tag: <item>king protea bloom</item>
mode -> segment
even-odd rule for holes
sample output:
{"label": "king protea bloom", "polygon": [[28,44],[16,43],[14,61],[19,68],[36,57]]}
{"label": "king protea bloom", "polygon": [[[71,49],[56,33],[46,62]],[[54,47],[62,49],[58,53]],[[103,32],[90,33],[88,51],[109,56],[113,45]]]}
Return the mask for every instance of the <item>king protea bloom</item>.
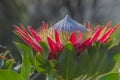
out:
{"label": "king protea bloom", "polygon": [[89,22],[87,26],[88,27],[86,27],[88,31],[86,33],[78,32],[74,31],[69,33],[67,32],[55,30],[50,30],[50,28],[48,28],[48,24],[44,23],[43,23],[42,27],[40,27],[36,32],[32,27],[28,27],[28,29],[25,28],[24,25],[20,24],[20,27],[19,27],[15,25],[15,30],[20,37],[30,46],[36,51],[41,53],[42,56],[42,48],[39,43],[42,41],[44,41],[48,44],[49,50],[49,59],[55,59],[57,54],[60,54],[64,48],[64,46],[66,43],[67,42],[71,42],[75,49],[77,53],[77,55],[80,55],[81,52],[85,50],[85,49],[90,47],[94,42],[99,42],[103,44],[106,43],[111,40],[110,36],[115,32],[120,25],[120,24],[117,24],[117,25],[113,27],[111,26],[111,22],[108,22],[106,26],[101,25],[95,26],[97,27],[92,27],[92,26]]}

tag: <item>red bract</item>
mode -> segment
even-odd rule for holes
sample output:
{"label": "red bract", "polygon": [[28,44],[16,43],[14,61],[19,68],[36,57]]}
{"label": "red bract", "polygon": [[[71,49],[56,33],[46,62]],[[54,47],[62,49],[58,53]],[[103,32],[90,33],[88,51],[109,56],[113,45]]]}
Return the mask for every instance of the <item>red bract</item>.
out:
{"label": "red bract", "polygon": [[110,40],[109,39],[109,38],[112,34],[113,33],[115,32],[120,25],[120,24],[116,25],[114,28],[110,28],[99,40],[99,41],[104,43]]}
{"label": "red bract", "polygon": [[[68,34],[69,38],[70,43],[71,42],[75,49],[78,54],[78,55],[87,48],[88,48],[95,42],[105,43],[109,41],[110,39],[110,37],[120,25],[120,24],[116,25],[113,29],[111,26],[111,24],[109,21],[108,23],[105,27],[101,26],[100,25],[94,28],[92,28],[92,26],[89,22],[88,26],[89,32],[87,32],[87,34],[91,33],[93,34],[90,34],[87,38],[83,39],[84,33],[78,33],[74,31],[75,32],[72,32],[70,36]],[[42,55],[42,49],[39,43],[39,42],[43,41],[33,28],[31,27],[28,28],[29,32],[26,29],[22,24],[20,24],[21,28],[19,28],[19,27],[15,25],[16,31],[21,38],[28,44],[36,51],[41,53]],[[54,32],[54,39],[53,39],[49,36],[46,37],[49,48],[49,59],[55,59],[57,54],[62,52],[64,47],[65,43],[62,42],[61,39],[59,32],[56,30],[52,31]],[[43,23],[43,26],[40,31],[42,32],[42,30],[46,30],[47,32],[48,26],[46,23]]]}
{"label": "red bract", "polygon": [[55,41],[57,42],[55,42],[51,39],[49,37],[47,38],[50,49],[50,54],[49,59],[54,58],[55,58],[57,57],[55,56],[63,50],[63,45],[60,40],[59,33],[58,34],[57,30],[55,30]]}
{"label": "red bract", "polygon": [[70,40],[69,41],[74,45],[75,45],[77,41],[76,40],[76,35],[73,31],[70,37]]}
{"label": "red bract", "polygon": [[[20,26],[23,28],[21,30],[18,26],[14,25],[16,29],[17,30],[15,30],[22,39],[28,44],[36,51],[37,51],[41,52],[42,55],[42,50],[42,49],[38,42],[37,43],[37,38],[36,37],[34,38],[31,36],[25,28],[24,26]],[[30,32],[32,33],[34,32],[31,32],[31,29]],[[36,33],[36,35],[37,35],[37,34]]]}
{"label": "red bract", "polygon": [[77,43],[81,43],[82,41],[82,33],[79,33],[77,41]]}
{"label": "red bract", "polygon": [[63,46],[60,40],[59,34],[57,30],[55,30],[55,38],[56,42],[59,47]]}
{"label": "red bract", "polygon": [[90,47],[92,43],[91,40],[91,38],[89,38],[85,40],[82,44],[78,45],[75,47],[77,51],[77,52],[79,56],[81,52],[85,50],[85,49]]}
{"label": "red bract", "polygon": [[34,28],[30,27],[28,28],[33,37],[39,42],[41,41],[41,39],[33,29]]}

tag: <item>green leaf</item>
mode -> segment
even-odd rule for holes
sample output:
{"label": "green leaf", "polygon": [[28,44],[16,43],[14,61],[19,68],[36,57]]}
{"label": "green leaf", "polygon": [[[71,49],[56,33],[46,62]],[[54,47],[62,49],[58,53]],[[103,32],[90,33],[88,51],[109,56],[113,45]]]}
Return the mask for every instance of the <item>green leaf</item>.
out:
{"label": "green leaf", "polygon": [[[30,55],[34,54],[33,53],[31,48],[27,46],[26,46],[23,44],[19,43],[15,43],[22,57],[22,61],[21,74],[22,76],[25,80],[29,80],[29,78],[31,74],[32,70],[31,72],[32,69],[32,66],[30,60]],[[33,60],[34,60],[34,59],[33,58]]]}
{"label": "green leaf", "polygon": [[43,54],[44,57],[47,61],[49,54],[49,50],[47,44],[44,42],[40,42],[41,48],[42,46]]}
{"label": "green leaf", "polygon": [[47,61],[39,54],[41,53],[37,53],[36,57],[34,58],[36,58],[35,65],[38,72],[45,72],[46,70],[46,68],[45,68],[47,64]]}
{"label": "green leaf", "polygon": [[114,72],[115,73],[120,71],[120,54],[115,56],[119,56],[119,60],[118,58],[117,61],[115,62],[115,66],[114,64],[112,71],[111,69],[112,74]]}
{"label": "green leaf", "polygon": [[36,60],[35,64],[36,62],[36,67],[37,71],[42,73],[46,75],[47,75],[47,80],[55,80],[56,70],[54,69],[55,67],[56,61],[54,60],[49,60],[49,61],[44,59],[40,54],[39,52],[36,56]]}
{"label": "green leaf", "polygon": [[78,63],[75,74],[75,78],[80,77],[80,75],[83,75],[83,77],[86,76],[89,70],[90,66],[90,60],[87,50],[86,50],[79,55],[81,56],[78,56]]}
{"label": "green leaf", "polygon": [[[97,78],[98,76],[112,71],[113,73],[112,69],[115,68],[117,72],[118,70],[118,69],[120,66],[120,65],[118,66],[119,62],[120,63],[118,59],[120,56],[120,54],[117,53],[120,53],[120,47],[116,47],[110,48],[110,45],[112,44],[108,43],[102,44],[96,43],[94,44],[89,48],[85,51],[81,53],[81,54],[78,58],[78,67],[75,69],[77,69],[75,74],[76,74],[75,78],[77,78],[77,76],[80,80],[83,79],[87,79],[92,80]],[[118,61],[118,64],[115,62]],[[117,67],[115,67],[116,65]]]}
{"label": "green leaf", "polygon": [[111,46],[112,47],[116,45],[120,42],[120,26],[113,34],[111,38],[112,38],[113,42]]}
{"label": "green leaf", "polygon": [[110,74],[105,74],[101,76],[98,80],[120,80],[119,75],[119,73],[108,73]]}
{"label": "green leaf", "polygon": [[[112,55],[110,59],[110,55],[108,53],[111,43],[101,43],[100,47],[98,47],[98,55],[99,53],[97,61],[98,66],[96,72],[100,72],[98,73],[99,75],[110,71],[112,71],[110,70],[114,67],[110,66],[110,67],[107,65],[113,65],[113,62],[114,64],[112,57],[113,57]],[[108,69],[108,67],[109,67],[109,68]]]}
{"label": "green leaf", "polygon": [[77,65],[77,59],[76,61],[77,56],[76,52],[74,48],[71,43],[67,43],[65,46],[63,51],[60,55],[58,62],[59,69],[58,72],[63,76],[65,80],[72,80],[75,75],[75,73]]}
{"label": "green leaf", "polygon": [[51,70],[48,74],[47,79],[45,80],[57,80],[55,79],[56,77],[56,71],[55,70]]}
{"label": "green leaf", "polygon": [[53,59],[54,60],[49,60],[49,62],[52,68],[53,67],[54,68],[57,64],[57,60]]}
{"label": "green leaf", "polygon": [[112,62],[113,63],[109,63],[111,64],[107,66],[111,67],[112,65],[112,71],[111,72],[117,73],[120,67],[120,46],[118,45],[116,46],[115,46],[108,51],[108,60]]}
{"label": "green leaf", "polygon": [[4,70],[0,69],[0,80],[24,80],[22,77],[22,76],[15,72],[10,70]]}
{"label": "green leaf", "polygon": [[[100,55],[98,49],[99,51],[100,44],[98,45],[94,44],[89,48],[87,50],[89,58],[89,62],[88,60],[89,64],[88,70],[89,69],[87,73],[89,77],[93,75],[94,74],[95,76],[97,68],[99,65],[99,63],[101,59],[100,60]],[[86,64],[87,64],[87,63],[86,62]]]}
{"label": "green leaf", "polygon": [[39,52],[36,56],[36,70],[37,68],[38,72],[49,73],[49,71],[50,71],[52,67],[55,67],[53,66],[54,62],[53,64],[51,60],[49,61],[44,59],[40,54]]}
{"label": "green leaf", "polygon": [[11,59],[7,60],[2,66],[1,69],[7,69],[5,70],[11,69],[12,69],[12,68],[14,61],[13,59]]}

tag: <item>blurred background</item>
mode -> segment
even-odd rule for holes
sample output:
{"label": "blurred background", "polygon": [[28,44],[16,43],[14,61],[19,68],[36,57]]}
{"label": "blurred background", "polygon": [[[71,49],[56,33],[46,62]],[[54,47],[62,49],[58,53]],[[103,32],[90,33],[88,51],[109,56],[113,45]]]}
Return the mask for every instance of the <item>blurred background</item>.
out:
{"label": "blurred background", "polygon": [[[0,0],[0,52],[7,50],[5,49],[10,49],[14,55],[14,56],[18,56],[20,54],[16,54],[14,45],[12,41],[16,38],[16,37],[13,32],[14,28],[13,26],[14,24],[19,25],[20,22],[24,24],[26,27],[30,25],[31,26],[35,29],[41,26],[42,21],[44,21],[48,23],[53,23],[53,24],[59,21],[64,18],[67,14],[72,18],[82,24],[86,23],[88,21],[92,22],[94,24],[106,24],[108,21],[109,20],[113,22],[113,24],[116,24],[120,22],[120,0]],[[15,58],[19,60],[19,57],[17,57]]]}

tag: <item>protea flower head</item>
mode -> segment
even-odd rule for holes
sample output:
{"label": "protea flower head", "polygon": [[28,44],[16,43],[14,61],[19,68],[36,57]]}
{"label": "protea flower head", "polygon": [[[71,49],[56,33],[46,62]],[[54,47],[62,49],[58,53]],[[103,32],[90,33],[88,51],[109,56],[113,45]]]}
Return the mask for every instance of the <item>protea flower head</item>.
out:
{"label": "protea flower head", "polygon": [[[28,29],[27,29],[21,24],[20,23],[20,27],[19,27],[15,25],[15,30],[22,39],[36,51],[41,53],[42,56],[42,49],[39,43],[39,42],[44,41],[48,44],[49,48],[49,59],[55,59],[57,54],[61,52],[64,48],[64,46],[68,41],[71,42],[75,49],[77,53],[77,55],[81,55],[79,54],[86,49],[87,48],[88,48],[95,42],[105,43],[111,40],[110,37],[120,25],[120,24],[117,25],[112,28],[111,23],[112,22],[108,22],[106,26],[101,25],[95,26],[97,27],[92,27],[92,26],[89,22],[86,28],[83,26],[78,24],[80,23],[73,21],[72,22],[72,18],[71,20],[68,16],[64,18],[66,19],[64,20],[63,20],[54,25],[53,27],[49,28],[48,29],[48,24],[44,23],[43,23],[42,27],[40,27],[36,32],[32,27],[28,27]],[[75,28],[77,24],[77,29],[82,31],[78,32],[77,31],[73,29],[74,26]],[[66,27],[70,27],[68,31],[67,33],[67,28],[65,28]],[[64,24],[64,28],[63,28],[60,27]],[[68,24],[68,21],[70,25],[65,25],[66,24]],[[79,27],[80,25],[80,29],[78,29]],[[61,30],[64,29],[63,31]],[[64,23],[62,23],[63,21]],[[73,30],[70,30],[71,29]]]}
{"label": "protea flower head", "polygon": [[88,31],[87,30],[82,24],[80,24],[74,20],[72,19],[67,15],[66,16],[66,17],[57,23],[52,27],[50,28],[53,30],[63,31],[68,32],[79,31],[83,33]]}

